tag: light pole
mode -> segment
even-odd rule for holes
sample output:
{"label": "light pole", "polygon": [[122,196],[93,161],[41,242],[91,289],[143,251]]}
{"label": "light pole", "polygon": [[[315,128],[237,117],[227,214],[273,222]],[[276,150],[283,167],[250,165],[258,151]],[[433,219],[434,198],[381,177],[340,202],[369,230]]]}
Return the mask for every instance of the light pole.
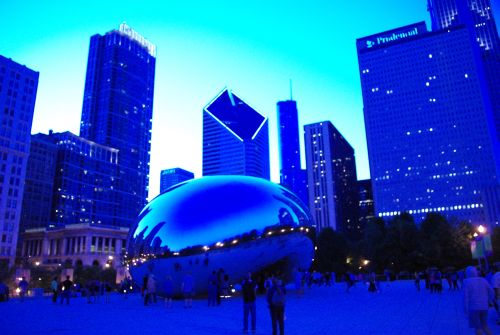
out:
{"label": "light pole", "polygon": [[475,234],[476,238],[481,241],[481,243],[482,251],[485,263],[485,271],[488,272],[489,270],[489,266],[487,257],[487,253],[485,241],[485,238],[487,234],[487,229],[485,226],[481,225],[480,224],[477,228],[477,233],[479,234]]}

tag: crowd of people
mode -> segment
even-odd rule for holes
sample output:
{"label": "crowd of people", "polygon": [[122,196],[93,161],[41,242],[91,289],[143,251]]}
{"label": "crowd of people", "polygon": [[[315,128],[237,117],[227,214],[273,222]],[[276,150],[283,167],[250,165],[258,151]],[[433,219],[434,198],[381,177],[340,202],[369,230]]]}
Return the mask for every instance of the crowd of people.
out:
{"label": "crowd of people", "polygon": [[[61,280],[56,276],[51,280],[50,285],[51,301],[54,303],[60,302],[62,305],[65,301],[67,305],[69,305],[71,298],[78,296],[86,297],[88,303],[93,303],[98,301],[100,296],[104,296],[104,301],[108,302],[110,293],[114,289],[108,282],[96,280],[90,280],[84,285],[72,281],[70,276],[68,275]],[[23,276],[17,284],[16,292],[21,302],[23,302],[26,296],[28,296],[30,292],[30,288],[28,280]],[[8,286],[0,282],[0,301],[7,301],[11,295],[10,291]],[[41,288],[34,288],[35,291]]]}
{"label": "crowd of people", "polygon": [[[256,332],[256,304],[257,296],[261,295],[265,296],[272,323],[273,334],[284,334],[284,323],[285,295],[286,293],[285,282],[278,276],[259,274],[255,277],[249,272],[244,280],[237,287],[243,301],[243,332]],[[229,281],[229,276],[222,268],[218,270],[213,270],[207,279],[207,305],[211,307],[221,306],[222,298],[227,298],[231,296]],[[143,276],[141,290],[141,294],[145,306],[157,303],[157,297],[158,293],[156,283],[159,281],[153,273],[149,273]],[[192,273],[186,272],[180,284],[180,289],[182,297],[184,301],[184,308],[192,308],[193,301],[196,291],[194,285],[195,281]],[[172,300],[174,296],[174,283],[171,276],[168,274],[162,282],[163,286],[161,294],[164,298],[165,308],[172,308]],[[294,274],[299,282],[296,287],[300,293],[306,279],[305,272],[295,271]]]}
{"label": "crowd of people", "polygon": [[[483,271],[471,266],[462,271],[447,270],[443,272],[435,268],[413,274],[416,290],[420,292],[422,283],[431,294],[441,294],[445,288],[443,283],[447,283],[448,291],[463,291],[465,312],[468,316],[470,326],[478,334],[492,334],[487,322],[488,311],[490,307],[495,307],[498,317],[497,323],[500,324],[500,311],[498,303],[500,296],[500,266],[494,271]],[[257,324],[256,300],[259,295],[264,296],[268,307],[273,335],[284,334],[286,290],[284,276],[261,273],[253,274],[249,272],[242,282],[235,286],[241,297],[243,304],[243,332],[255,332]],[[51,283],[52,303],[69,304],[76,291],[87,297],[87,303],[95,303],[103,295],[105,302],[112,287],[106,281],[90,280],[83,286],[74,283],[67,275],[64,281],[55,276]],[[158,280],[153,273],[148,273],[143,278],[140,289],[144,305],[157,304],[161,293],[166,308],[172,308],[176,284],[170,275]],[[336,282],[336,273],[325,273],[295,269],[288,280],[298,296],[304,295],[304,287],[309,288],[313,286],[331,286]],[[213,270],[207,279],[207,306],[212,307],[221,305],[221,297],[230,297],[229,274],[222,269]],[[348,272],[337,278],[345,283],[347,293],[359,282],[365,283],[369,292],[375,293],[380,291],[381,279],[389,283],[393,278],[386,273],[377,276],[374,272],[361,274]],[[192,308],[196,293],[195,280],[191,272],[186,272],[179,284],[185,308]],[[126,295],[135,291],[138,286],[131,278],[127,277],[118,286],[118,292]],[[17,290],[20,301],[24,300],[29,290],[29,284],[24,276],[19,280]],[[9,297],[9,288],[0,282],[0,301],[6,301]],[[158,282],[163,286],[158,288]]]}

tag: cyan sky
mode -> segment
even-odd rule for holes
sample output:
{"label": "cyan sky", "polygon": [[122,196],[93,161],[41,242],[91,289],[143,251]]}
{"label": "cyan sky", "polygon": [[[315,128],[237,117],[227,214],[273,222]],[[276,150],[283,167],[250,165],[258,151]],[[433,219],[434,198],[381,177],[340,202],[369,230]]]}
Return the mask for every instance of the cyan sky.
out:
{"label": "cyan sky", "polygon": [[[201,177],[202,147],[202,109],[223,87],[228,86],[263,115],[269,117],[271,152],[271,175],[273,181],[279,181],[279,165],[277,149],[276,101],[289,98],[289,79],[293,79],[293,98],[298,102],[300,125],[329,120],[339,129],[356,151],[358,179],[369,178],[369,173],[355,41],[358,38],[424,20],[429,23],[425,0],[337,1],[260,1],[101,1],[0,1],[0,53],[41,73],[32,133],[70,130],[78,135],[90,35],[115,29],[124,21],[157,46],[157,57],[150,180],[150,198],[159,192],[160,169],[179,167],[195,172],[196,177]],[[492,0],[497,14],[500,0]]]}

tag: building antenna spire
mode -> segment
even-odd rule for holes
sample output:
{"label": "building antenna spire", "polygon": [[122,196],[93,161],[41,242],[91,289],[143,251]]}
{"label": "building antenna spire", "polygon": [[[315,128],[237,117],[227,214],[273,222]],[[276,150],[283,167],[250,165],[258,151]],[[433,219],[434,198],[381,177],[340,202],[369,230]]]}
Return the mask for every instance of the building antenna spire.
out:
{"label": "building antenna spire", "polygon": [[290,96],[290,100],[293,100],[292,87],[292,79],[289,79],[289,84]]}

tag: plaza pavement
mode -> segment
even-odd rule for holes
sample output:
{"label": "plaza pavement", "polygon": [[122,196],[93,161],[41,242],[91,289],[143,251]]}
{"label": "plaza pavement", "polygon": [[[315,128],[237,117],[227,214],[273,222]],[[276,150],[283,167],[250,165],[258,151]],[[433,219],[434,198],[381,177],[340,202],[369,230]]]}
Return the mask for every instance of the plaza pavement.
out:
{"label": "plaza pavement", "polygon": [[[320,287],[306,288],[303,297],[290,290],[287,295],[285,330],[286,335],[341,334],[356,334],[453,335],[473,334],[467,323],[463,309],[462,292],[444,289],[442,294],[431,294],[424,289],[417,293],[412,281],[400,281],[388,283],[381,283],[381,291],[374,294],[367,291],[366,285],[359,283],[347,294],[344,283],[338,283],[331,287]],[[174,301],[173,309],[166,309],[162,301],[149,306],[144,306],[139,294],[130,295],[127,299],[114,293],[109,298],[109,302],[105,302],[103,296],[98,303],[88,304],[85,298],[74,298],[69,305],[53,304],[49,297],[29,298],[21,303],[17,298],[0,304],[0,335],[97,334],[123,335],[128,334],[202,334],[242,334],[242,302],[240,297],[224,299],[220,307],[207,307],[206,300],[195,300],[192,309],[184,309],[182,301]],[[270,319],[264,297],[259,295],[257,303],[257,334],[271,334]],[[490,309],[489,323],[494,334],[500,334],[500,326],[496,325],[494,309]]]}

